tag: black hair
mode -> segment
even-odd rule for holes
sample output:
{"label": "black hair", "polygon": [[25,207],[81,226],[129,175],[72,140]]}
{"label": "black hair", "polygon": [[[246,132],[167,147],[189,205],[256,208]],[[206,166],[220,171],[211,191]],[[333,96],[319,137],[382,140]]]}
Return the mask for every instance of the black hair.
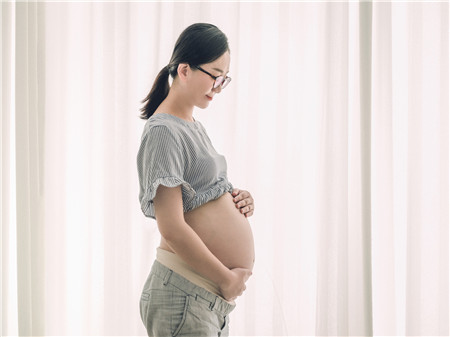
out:
{"label": "black hair", "polygon": [[151,117],[158,107],[167,96],[169,92],[169,74],[175,80],[179,63],[186,63],[192,66],[200,65],[212,62],[219,58],[226,52],[230,52],[227,37],[219,28],[212,24],[204,23],[196,23],[187,27],[180,35],[176,42],[169,64],[160,71],[154,82],[151,90],[145,99],[141,103],[147,102],[144,107],[139,110],[143,112],[139,117],[142,119],[147,119]]}

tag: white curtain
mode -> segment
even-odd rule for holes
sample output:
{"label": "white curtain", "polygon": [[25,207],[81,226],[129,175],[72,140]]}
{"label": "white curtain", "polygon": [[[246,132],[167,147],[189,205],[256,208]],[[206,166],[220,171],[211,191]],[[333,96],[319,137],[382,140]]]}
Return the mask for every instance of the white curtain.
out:
{"label": "white curtain", "polygon": [[216,149],[227,157],[229,180],[237,187],[251,191],[256,203],[255,215],[249,219],[254,232],[257,253],[254,273],[231,318],[230,335],[449,335],[449,2],[36,2],[1,2],[1,211],[1,335],[147,335],[139,315],[139,296],[155,256],[159,235],[155,221],[144,217],[139,207],[136,157],[144,121],[138,118],[140,106],[160,69],[168,64],[175,41],[184,28],[195,22],[209,22],[218,26],[230,39],[232,82],[206,110],[194,109],[194,117],[204,124]]}

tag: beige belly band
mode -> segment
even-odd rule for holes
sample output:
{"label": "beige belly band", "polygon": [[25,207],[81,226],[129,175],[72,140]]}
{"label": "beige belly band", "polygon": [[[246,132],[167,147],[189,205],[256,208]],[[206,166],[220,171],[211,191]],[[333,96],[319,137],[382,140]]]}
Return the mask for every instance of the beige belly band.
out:
{"label": "beige belly band", "polygon": [[[173,253],[158,247],[156,257],[157,261],[164,265],[175,272],[179,274],[191,282],[217,295],[223,299],[219,289],[218,285],[199,274],[191,267],[187,264],[177,255]],[[234,303],[233,301],[228,303]]]}

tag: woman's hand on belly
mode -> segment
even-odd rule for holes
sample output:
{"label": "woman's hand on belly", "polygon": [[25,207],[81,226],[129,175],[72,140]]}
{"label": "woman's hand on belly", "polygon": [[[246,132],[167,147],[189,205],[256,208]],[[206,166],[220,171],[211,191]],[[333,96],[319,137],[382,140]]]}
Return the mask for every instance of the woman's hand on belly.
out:
{"label": "woman's hand on belly", "polygon": [[247,218],[252,215],[253,215],[254,209],[254,200],[250,193],[250,192],[236,188],[234,188],[232,192],[233,198],[234,196],[233,201],[242,214],[244,214],[246,218]]}
{"label": "woman's hand on belly", "polygon": [[225,279],[219,284],[220,290],[223,296],[227,300],[233,300],[242,295],[242,294],[246,288],[245,283],[252,274],[251,270],[242,268],[235,268],[230,270],[229,277]]}

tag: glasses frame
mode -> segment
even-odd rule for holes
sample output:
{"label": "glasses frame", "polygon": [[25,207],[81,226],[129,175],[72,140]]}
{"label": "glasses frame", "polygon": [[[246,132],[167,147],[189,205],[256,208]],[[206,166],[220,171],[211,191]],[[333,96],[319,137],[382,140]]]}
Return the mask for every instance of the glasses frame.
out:
{"label": "glasses frame", "polygon": [[230,83],[231,79],[231,77],[221,75],[217,76],[215,76],[211,74],[199,66],[194,65],[193,67],[200,70],[205,73],[209,75],[210,77],[214,79],[213,89],[215,89],[219,87],[219,85],[216,86],[217,79],[220,77],[222,77],[224,78],[221,84],[220,83],[221,89],[223,89]]}

